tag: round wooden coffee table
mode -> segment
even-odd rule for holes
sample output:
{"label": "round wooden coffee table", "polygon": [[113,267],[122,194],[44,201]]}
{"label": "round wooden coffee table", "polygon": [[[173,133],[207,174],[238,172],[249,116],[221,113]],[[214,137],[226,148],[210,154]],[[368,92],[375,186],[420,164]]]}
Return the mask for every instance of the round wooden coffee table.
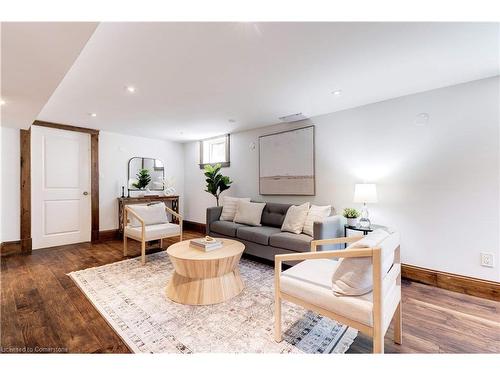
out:
{"label": "round wooden coffee table", "polygon": [[175,270],[167,286],[167,296],[172,300],[181,304],[196,305],[209,305],[223,302],[239,294],[244,286],[239,273],[238,264],[245,247],[242,243],[234,240],[217,238],[223,242],[223,247],[218,249],[207,252],[191,247],[188,240],[176,243],[170,246],[167,251]]}

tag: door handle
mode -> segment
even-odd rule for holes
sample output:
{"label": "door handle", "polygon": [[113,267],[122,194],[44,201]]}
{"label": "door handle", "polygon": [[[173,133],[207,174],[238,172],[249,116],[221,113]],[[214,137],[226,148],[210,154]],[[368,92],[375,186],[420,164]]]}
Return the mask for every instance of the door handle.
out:
{"label": "door handle", "polygon": [[88,196],[86,195],[90,194],[86,191],[84,191],[83,194],[84,196]]}

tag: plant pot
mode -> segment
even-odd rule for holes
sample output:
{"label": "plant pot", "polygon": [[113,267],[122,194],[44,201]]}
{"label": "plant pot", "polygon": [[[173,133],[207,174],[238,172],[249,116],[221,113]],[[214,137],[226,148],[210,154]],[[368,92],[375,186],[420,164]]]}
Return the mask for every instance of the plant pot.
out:
{"label": "plant pot", "polygon": [[347,225],[349,226],[356,227],[358,222],[358,219],[356,218],[347,218]]}

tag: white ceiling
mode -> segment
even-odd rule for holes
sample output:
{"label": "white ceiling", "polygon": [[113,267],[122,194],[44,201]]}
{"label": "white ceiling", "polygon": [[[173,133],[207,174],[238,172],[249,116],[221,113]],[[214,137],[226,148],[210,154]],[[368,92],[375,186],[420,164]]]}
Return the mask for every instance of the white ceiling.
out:
{"label": "white ceiling", "polygon": [[[98,27],[65,77],[39,115],[38,119],[123,133],[184,141],[239,130],[269,125],[278,122],[278,117],[299,112],[312,116],[354,107],[391,98],[491,76],[499,75],[499,24],[491,23],[101,23]],[[136,93],[130,94],[124,88],[127,84],[137,87]],[[330,93],[340,88],[344,94],[338,98]],[[49,54],[58,53],[58,47],[48,49]],[[88,116],[92,112],[98,113],[96,118]]]}
{"label": "white ceiling", "polygon": [[1,97],[6,103],[1,109],[1,122],[2,126],[21,128],[28,128],[39,113],[74,62],[80,52],[99,23],[11,23],[2,22],[1,27],[1,72],[0,76],[1,88]]}

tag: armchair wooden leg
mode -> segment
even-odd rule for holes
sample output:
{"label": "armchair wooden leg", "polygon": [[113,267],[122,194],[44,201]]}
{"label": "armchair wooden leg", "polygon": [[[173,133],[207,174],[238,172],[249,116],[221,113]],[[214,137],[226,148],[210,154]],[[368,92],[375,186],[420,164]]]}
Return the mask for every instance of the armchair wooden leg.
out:
{"label": "armchair wooden leg", "polygon": [[384,336],[379,333],[374,333],[373,340],[373,353],[376,354],[376,353],[383,354],[384,352]]}
{"label": "armchair wooden leg", "polygon": [[141,260],[143,266],[145,263],[145,242],[144,239],[141,243]]}
{"label": "armchair wooden leg", "polygon": [[163,239],[160,239],[160,249],[164,250],[163,249]]}
{"label": "armchair wooden leg", "polygon": [[400,301],[394,315],[394,342],[397,344],[401,345],[402,343],[402,306],[401,301]]}
{"label": "armchair wooden leg", "polygon": [[274,322],[275,324],[275,341],[277,342],[281,342],[282,340],[281,325],[281,300],[278,294],[276,292],[275,299]]}
{"label": "armchair wooden leg", "polygon": [[123,241],[123,255],[125,258],[128,254],[127,247],[127,238],[124,234]]}

